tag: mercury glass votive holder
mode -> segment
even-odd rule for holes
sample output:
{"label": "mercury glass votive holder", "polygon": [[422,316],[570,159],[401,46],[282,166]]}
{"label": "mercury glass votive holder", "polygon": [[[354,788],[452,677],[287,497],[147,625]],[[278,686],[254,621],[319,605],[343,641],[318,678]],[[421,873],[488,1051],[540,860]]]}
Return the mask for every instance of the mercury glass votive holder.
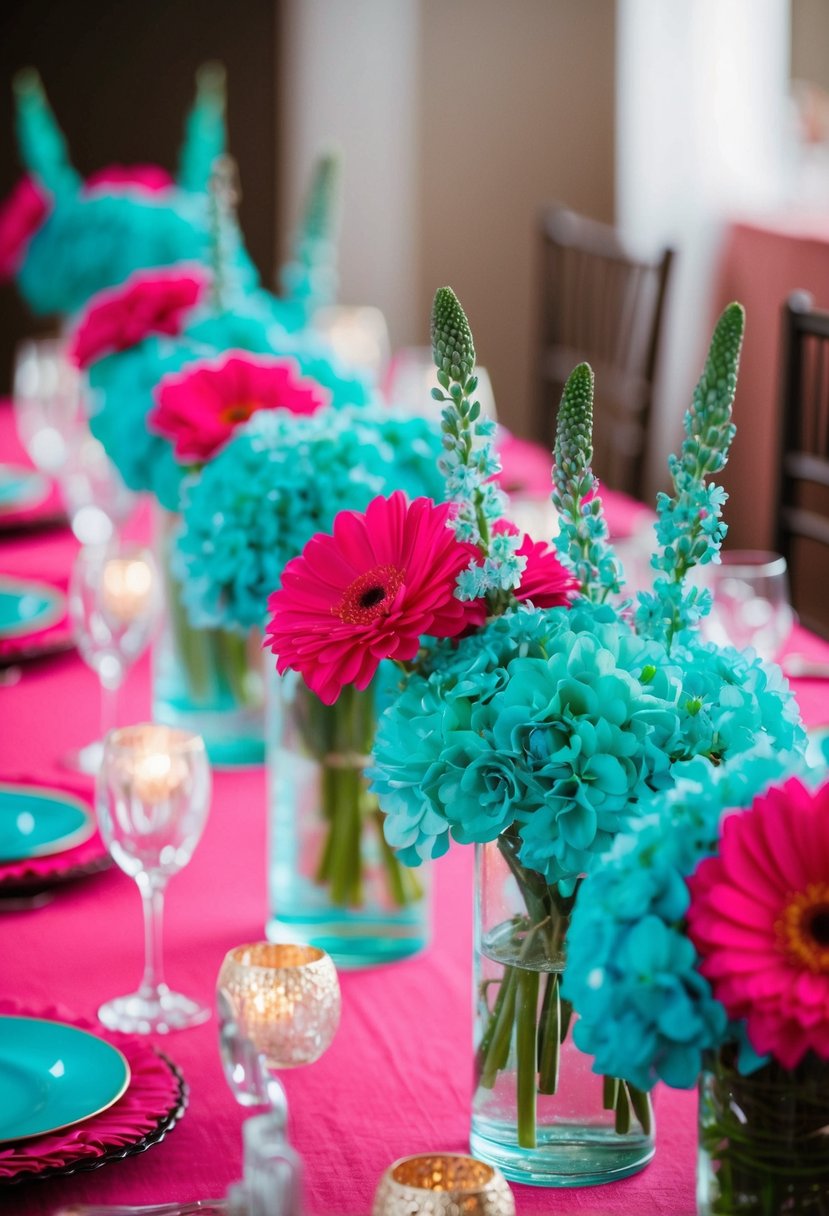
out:
{"label": "mercury glass votive holder", "polygon": [[265,1057],[270,1069],[290,1068],[312,1063],[320,1057],[331,1043],[339,1023],[341,1007],[340,989],[336,969],[330,957],[320,948],[301,945],[261,942],[235,947],[225,955],[216,986],[223,991],[233,1010],[241,1032]]}
{"label": "mercury glass votive holder", "polygon": [[441,1153],[416,1155],[400,1159],[389,1167],[382,1176],[375,1195],[372,1216],[515,1216],[515,1203],[510,1187],[499,1170],[472,1157],[458,1154]]}

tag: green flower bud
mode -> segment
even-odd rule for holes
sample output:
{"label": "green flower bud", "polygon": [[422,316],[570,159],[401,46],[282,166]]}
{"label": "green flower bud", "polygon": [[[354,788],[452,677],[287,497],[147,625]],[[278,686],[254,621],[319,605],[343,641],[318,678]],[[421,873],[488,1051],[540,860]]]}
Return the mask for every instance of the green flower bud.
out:
{"label": "green flower bud", "polygon": [[465,314],[455,294],[449,286],[437,289],[434,300],[431,321],[431,336],[433,359],[437,368],[443,371],[456,383],[464,384],[471,373],[475,363],[475,350],[471,331]]}
{"label": "green flower bud", "polygon": [[555,447],[555,461],[557,468],[562,469],[569,466],[580,471],[588,469],[592,458],[592,435],[593,373],[589,364],[583,362],[572,371],[565,385],[558,413]]}

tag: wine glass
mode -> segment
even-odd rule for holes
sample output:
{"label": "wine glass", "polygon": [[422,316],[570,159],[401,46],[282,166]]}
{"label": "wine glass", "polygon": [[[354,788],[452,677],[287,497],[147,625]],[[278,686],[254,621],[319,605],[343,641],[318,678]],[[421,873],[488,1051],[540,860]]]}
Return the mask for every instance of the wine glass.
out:
{"label": "wine glass", "polygon": [[51,476],[56,475],[66,463],[68,454],[85,419],[84,378],[79,370],[68,360],[65,340],[57,338],[42,338],[23,341],[16,348],[13,384],[13,395],[16,426],[20,440],[36,468]]}
{"label": "wine glass", "polygon": [[374,385],[379,381],[389,361],[390,343],[388,329],[384,315],[378,308],[371,306],[328,306],[318,310],[314,315],[312,323],[314,329],[325,337],[336,355],[347,365],[368,374]]}
{"label": "wine glass", "polygon": [[791,632],[794,617],[789,600],[787,565],[782,555],[766,551],[730,550],[722,553],[721,562],[707,567],[708,584],[713,596],[713,606],[704,626],[707,637],[720,645],[730,644],[738,649],[753,648],[762,659],[770,661],[776,657]]}
{"label": "wine glass", "polygon": [[145,962],[142,982],[136,992],[106,1001],[97,1014],[107,1028],[128,1032],[162,1033],[199,1024],[210,1016],[209,1008],[169,988],[164,979],[162,956],[162,926],[165,889],[170,878],[189,862],[205,826],[210,800],[211,774],[202,737],[164,725],[142,724],[110,732],[104,743],[103,757],[96,784],[96,810],[101,837],[117,865],[137,882],[143,903],[145,935]]}
{"label": "wine glass", "polygon": [[[127,670],[147,648],[159,620],[162,600],[160,576],[150,550],[139,546],[115,540],[104,546],[81,548],[73,566],[69,590],[69,612],[74,637],[82,658],[97,673],[101,686],[101,739],[117,725],[117,698]],[[102,743],[98,741],[82,748],[69,759],[70,766],[91,774],[97,772],[101,760]]]}
{"label": "wine glass", "polygon": [[67,450],[65,461],[55,474],[72,530],[77,540],[84,545],[103,545],[117,534],[118,527],[127,520],[135,507],[136,495],[126,487],[118,471],[109,459],[103,446],[90,432],[85,422],[79,426]]}
{"label": "wine glass", "polygon": [[[444,404],[431,398],[432,388],[439,388],[431,347],[410,347],[401,349],[394,355],[388,367],[384,389],[384,396],[389,404],[428,418],[439,418]],[[497,414],[494,393],[489,375],[485,367],[476,366],[473,372],[479,381],[472,398],[479,401],[483,415],[497,422]]]}
{"label": "wine glass", "polygon": [[88,426],[89,390],[86,377],[67,357],[66,344],[62,339],[46,338],[20,342],[16,353],[13,390],[16,426],[20,440],[36,467],[56,480],[75,536],[83,544],[104,544],[128,517],[135,505],[135,495],[127,489],[100,442],[93,437]]}

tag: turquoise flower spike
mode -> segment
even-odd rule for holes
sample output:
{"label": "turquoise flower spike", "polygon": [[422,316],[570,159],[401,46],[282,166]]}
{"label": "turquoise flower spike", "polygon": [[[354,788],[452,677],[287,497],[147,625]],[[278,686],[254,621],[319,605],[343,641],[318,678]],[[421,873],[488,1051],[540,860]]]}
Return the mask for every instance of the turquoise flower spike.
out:
{"label": "turquoise flower spike", "polygon": [[599,484],[591,469],[592,450],[593,372],[587,363],[581,363],[570,375],[564,388],[558,414],[554,456],[552,500],[560,519],[560,531],[555,543],[559,553],[578,578],[582,595],[595,602],[600,602],[621,590],[621,572],[619,564],[608,543],[608,531],[598,494]]}
{"label": "turquoise flower spike", "polygon": [[507,498],[492,479],[501,468],[493,444],[495,426],[493,420],[481,417],[480,403],[471,399],[477,386],[474,340],[464,311],[451,287],[441,287],[435,294],[431,319],[432,350],[440,388],[432,389],[433,398],[445,403],[442,414],[443,454],[439,465],[445,480],[447,500],[457,503],[458,511],[451,522],[458,540],[476,545],[482,552],[482,561],[475,561],[458,576],[457,597],[468,602],[486,596],[491,610],[502,611],[512,600],[512,592],[519,584],[527,558],[516,556],[523,537],[495,531],[495,525],[507,515]]}
{"label": "turquoise flower spike", "polygon": [[225,120],[226,97],[225,92],[225,69],[220,63],[210,62],[200,66],[196,76],[196,98],[185,124],[185,134],[179,160],[178,182],[182,189],[196,193],[204,193],[208,188],[216,159],[227,151],[227,136]]}
{"label": "turquoise flower spike", "polygon": [[674,495],[660,494],[657,499],[658,520],[655,526],[660,549],[652,558],[651,565],[657,573],[653,593],[640,594],[636,620],[639,631],[670,645],[676,636],[695,625],[710,609],[710,593],[685,586],[686,575],[694,566],[716,561],[727,529],[720,516],[727,496],[721,487],[707,484],[707,479],[724,468],[735,432],[731,417],[745,321],[744,308],[735,302],[726,307],[716,326],[705,365],[684,422],[686,436],[679,456],[672,455],[668,463],[674,486]]}

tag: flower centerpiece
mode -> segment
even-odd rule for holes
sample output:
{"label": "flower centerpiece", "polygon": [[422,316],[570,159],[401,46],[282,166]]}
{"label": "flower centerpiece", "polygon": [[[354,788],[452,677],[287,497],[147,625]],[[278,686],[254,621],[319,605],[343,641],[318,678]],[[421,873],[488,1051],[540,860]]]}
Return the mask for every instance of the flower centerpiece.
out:
{"label": "flower centerpiece", "polygon": [[565,988],[579,1015],[576,1034],[581,1047],[595,1055],[596,1067],[609,1068],[647,1090],[659,1079],[675,1087],[699,1086],[698,1209],[702,1216],[740,1212],[777,1216],[824,1211],[829,1187],[829,1155],[825,1131],[829,1117],[829,857],[829,785],[812,791],[793,773],[803,768],[801,755],[769,748],[722,763],[713,779],[698,761],[690,762],[668,796],[652,804],[585,883],[567,940],[573,964]]}
{"label": "flower centerpiece", "polygon": [[410,864],[445,853],[451,839],[477,846],[476,1086],[471,1137],[473,1151],[517,1180],[556,1186],[602,1181],[640,1169],[653,1153],[652,1111],[641,1079],[616,1066],[592,1083],[569,996],[589,965],[564,954],[569,921],[593,872],[602,873],[606,851],[692,766],[711,781],[728,765],[805,746],[796,708],[781,674],[750,656],[708,645],[696,630],[709,598],[686,579],[691,567],[715,560],[725,529],[720,516],[725,495],[708,480],[723,466],[734,431],[730,418],[743,326],[742,308],[733,304],[720,317],[687,420],[682,452],[671,460],[673,493],[660,496],[654,588],[634,605],[623,598],[623,571],[608,543],[599,487],[591,471],[593,375],[587,364],[576,368],[566,384],[558,416],[552,498],[561,524],[554,548],[529,544],[504,522],[490,425],[474,399],[474,345],[465,314],[449,288],[436,293],[431,335],[443,407],[443,469],[449,506],[419,505],[408,530],[401,527],[401,508],[375,500],[363,516],[339,515],[329,537],[315,537],[288,567],[274,596],[268,634],[280,670],[295,669],[324,700],[334,701],[342,689],[364,687],[383,659],[394,659],[403,670],[396,694],[379,721],[371,773],[390,845]]}
{"label": "flower centerpiece", "polygon": [[[238,429],[197,478],[185,484],[181,526],[173,562],[190,619],[204,627],[244,633],[265,621],[269,592],[280,583],[284,569],[318,531],[329,528],[340,511],[360,512],[379,494],[396,491],[395,504],[440,494],[440,432],[432,422],[385,407],[368,405],[337,410],[328,406],[303,416],[289,416],[283,411],[260,411]],[[270,937],[323,945],[341,965],[364,965],[401,957],[422,948],[428,936],[427,884],[386,844],[378,801],[368,790],[364,771],[373,743],[377,712],[394,689],[382,676],[361,689],[349,688],[336,705],[327,704],[290,673],[281,679],[274,674],[269,688],[268,763],[270,824]],[[457,600],[451,607],[460,624],[466,612]],[[317,580],[310,590],[324,598],[328,588]],[[424,574],[434,548],[423,544]],[[458,547],[441,523],[442,534],[453,551]]]}
{"label": "flower centerpiece", "polygon": [[154,663],[154,713],[159,720],[188,727],[204,735],[213,761],[242,764],[264,758],[261,652],[257,639],[220,628],[193,628],[183,607],[181,583],[170,568],[183,484],[195,480],[240,424],[258,411],[275,411],[291,417],[306,416],[327,404],[333,409],[365,403],[370,395],[365,380],[343,370],[323,342],[306,331],[291,332],[274,322],[273,311],[261,292],[247,293],[236,255],[239,242],[231,180],[224,171],[214,175],[210,268],[187,264],[136,272],[121,285],[96,294],[75,324],[70,353],[87,374],[91,399],[91,428],[131,490],[149,490],[159,505],[159,550],[167,588],[167,618]]}

